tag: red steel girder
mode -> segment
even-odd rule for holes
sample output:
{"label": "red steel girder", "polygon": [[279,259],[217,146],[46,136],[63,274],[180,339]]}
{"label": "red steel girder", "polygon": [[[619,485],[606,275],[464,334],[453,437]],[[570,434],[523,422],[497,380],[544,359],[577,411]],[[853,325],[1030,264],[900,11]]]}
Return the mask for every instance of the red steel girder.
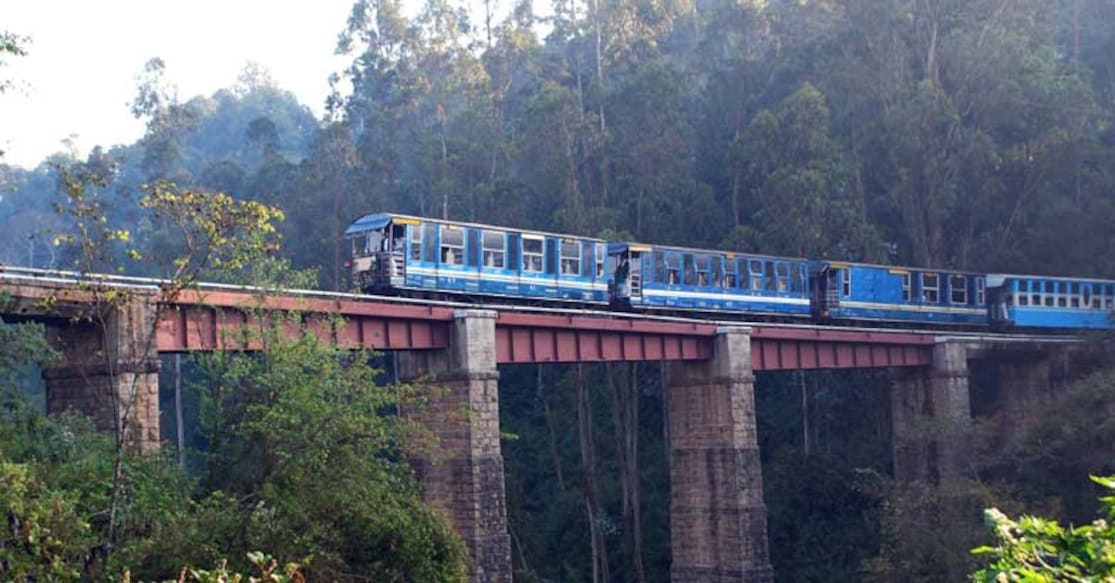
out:
{"label": "red steel girder", "polygon": [[[263,297],[236,291],[199,292],[187,291],[174,298],[174,305],[165,305],[161,313],[156,336],[157,350],[164,352],[203,351],[259,348],[258,335],[250,332],[268,324],[272,315],[302,313],[318,337],[340,346],[380,350],[408,350],[446,348],[454,310],[442,307],[353,300],[331,300],[293,296],[275,296]],[[331,320],[329,316],[340,316],[339,320]]]}
{"label": "red steel girder", "polygon": [[498,363],[541,363],[670,360],[698,360],[711,358],[716,326],[707,324],[659,321],[580,315],[499,312],[496,324],[496,355]]}
{"label": "red steel girder", "polygon": [[932,345],[916,345],[900,344],[812,341],[772,339],[752,336],[752,370],[759,371],[847,368],[866,368],[926,366],[932,364]]}

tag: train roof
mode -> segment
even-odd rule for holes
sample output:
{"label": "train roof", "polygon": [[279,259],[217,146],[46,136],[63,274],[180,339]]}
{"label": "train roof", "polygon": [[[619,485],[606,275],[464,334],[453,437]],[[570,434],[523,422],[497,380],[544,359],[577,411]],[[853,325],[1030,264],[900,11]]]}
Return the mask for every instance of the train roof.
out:
{"label": "train roof", "polygon": [[422,222],[512,232],[529,235],[556,237],[566,239],[570,238],[601,243],[607,242],[600,238],[578,235],[557,233],[512,227],[463,221],[448,220],[395,213],[373,213],[361,217],[352,222],[344,232],[344,236],[351,236],[374,230],[381,229],[392,222],[401,219],[402,223],[415,224]]}
{"label": "train roof", "polygon": [[622,241],[616,242],[612,240],[609,244],[609,252],[630,250],[635,251],[644,251],[663,250],[710,255],[716,254],[728,256],[732,258],[739,256],[785,261],[808,262],[808,259],[794,257],[780,256],[744,251],[733,251],[714,249],[702,249],[673,245],[663,245]]}
{"label": "train roof", "polygon": [[1066,276],[1055,276],[1043,275],[1021,274],[989,273],[987,277],[992,278],[992,277],[1001,278],[1046,280],[1072,282],[1085,282],[1092,283],[1115,284],[1115,280],[1109,279]]}

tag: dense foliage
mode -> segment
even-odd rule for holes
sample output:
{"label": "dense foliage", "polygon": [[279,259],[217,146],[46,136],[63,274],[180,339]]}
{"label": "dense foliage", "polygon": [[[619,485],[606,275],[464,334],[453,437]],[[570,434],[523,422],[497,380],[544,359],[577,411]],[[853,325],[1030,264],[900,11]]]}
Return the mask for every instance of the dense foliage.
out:
{"label": "dense foliage", "polygon": [[992,564],[974,573],[972,580],[977,582],[1014,581],[1027,581],[1038,583],[1061,581],[1109,581],[1115,577],[1115,496],[1111,495],[1115,488],[1115,478],[1091,478],[1109,492],[1102,499],[1104,516],[1087,525],[1063,527],[1056,522],[1033,516],[1024,516],[1014,521],[995,508],[986,511],[986,520],[996,539],[996,547],[987,546],[974,549],[973,553],[992,556]]}

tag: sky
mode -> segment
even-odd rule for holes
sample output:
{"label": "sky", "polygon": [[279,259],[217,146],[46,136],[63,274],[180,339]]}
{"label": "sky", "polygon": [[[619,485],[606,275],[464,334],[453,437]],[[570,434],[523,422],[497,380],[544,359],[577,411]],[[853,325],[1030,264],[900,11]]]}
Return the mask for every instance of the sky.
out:
{"label": "sky", "polygon": [[129,105],[135,95],[138,76],[149,59],[160,56],[166,64],[165,79],[177,86],[180,101],[199,95],[212,95],[216,90],[232,86],[248,61],[266,68],[277,85],[292,92],[320,118],[328,88],[328,74],[344,67],[346,59],[332,55],[338,34],[345,25],[353,0],[0,0],[0,29],[31,38],[26,57],[5,57],[0,77],[12,81],[16,86],[0,96],[0,149],[5,151],[2,163],[33,168],[50,154],[70,149],[63,141],[69,139],[80,157],[94,146],[132,143],[143,134],[143,124],[131,115]]}

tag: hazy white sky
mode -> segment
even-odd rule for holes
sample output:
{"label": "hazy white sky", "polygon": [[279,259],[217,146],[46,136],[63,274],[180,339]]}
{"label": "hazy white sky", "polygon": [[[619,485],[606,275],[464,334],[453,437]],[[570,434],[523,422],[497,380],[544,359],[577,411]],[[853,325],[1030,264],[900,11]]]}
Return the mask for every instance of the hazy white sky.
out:
{"label": "hazy white sky", "polygon": [[292,92],[319,116],[328,90],[327,75],[345,65],[345,59],[332,56],[337,36],[343,28],[353,0],[0,0],[0,29],[31,37],[28,56],[7,59],[7,66],[0,68],[0,75],[17,83],[15,88],[0,96],[0,149],[7,151],[2,162],[32,168],[52,153],[66,149],[61,142],[72,134],[81,156],[93,146],[130,143],[142,135],[143,125],[130,115],[129,104],[135,94],[136,78],[149,58],[159,56],[166,62],[166,79],[177,86],[182,100],[232,85],[248,60],[267,68],[278,85]]}

